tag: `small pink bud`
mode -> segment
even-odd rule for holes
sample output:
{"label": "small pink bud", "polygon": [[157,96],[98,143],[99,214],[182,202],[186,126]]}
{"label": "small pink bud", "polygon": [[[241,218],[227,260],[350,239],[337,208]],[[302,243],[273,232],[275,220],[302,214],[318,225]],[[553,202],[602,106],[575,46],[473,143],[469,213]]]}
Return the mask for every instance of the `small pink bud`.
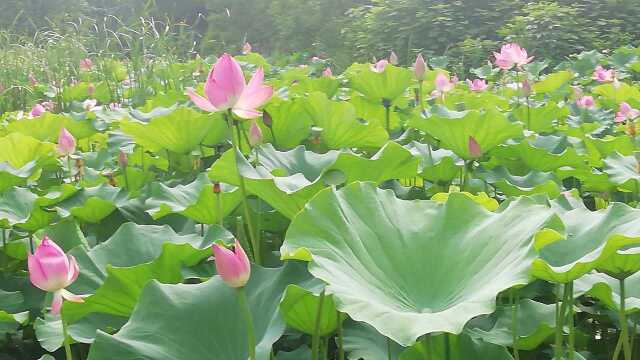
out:
{"label": "small pink bud", "polygon": [[91,97],[92,96],[93,96],[96,90],[96,89],[95,85],[91,83],[91,84],[88,85],[87,90],[87,95]]}
{"label": "small pink bud", "polygon": [[398,57],[394,51],[391,51],[389,58],[389,63],[391,63],[392,65],[396,65],[400,62],[399,61]]}
{"label": "small pink bud", "polygon": [[576,100],[576,104],[579,108],[584,109],[589,109],[593,108],[595,104],[592,96],[583,96]]}
{"label": "small pink bud", "polygon": [[59,134],[58,141],[58,147],[57,145],[58,152],[62,155],[69,155],[75,152],[76,146],[76,141],[72,134],[65,129],[67,128],[62,128]]}
{"label": "small pink bud", "polygon": [[81,60],[79,65],[81,70],[83,71],[87,71],[87,72],[92,70],[93,66],[92,60],[88,58],[86,58]]}
{"label": "small pink bud", "polygon": [[372,72],[381,73],[385,70],[386,67],[389,63],[390,62],[384,59],[378,61],[373,65],[371,67]]}
{"label": "small pink bud", "polygon": [[271,116],[268,111],[264,110],[263,113],[262,120],[263,118],[263,123],[266,127],[271,128],[273,123],[272,117]]}
{"label": "small pink bud", "polygon": [[263,138],[263,134],[261,129],[258,125],[255,120],[251,122],[251,123],[249,131],[249,137],[248,135],[250,145],[252,146],[256,146],[257,144],[261,143]]}
{"label": "small pink bud", "polygon": [[252,52],[252,47],[250,43],[249,42],[245,42],[244,46],[243,44],[242,54],[246,55]]}
{"label": "small pink bud", "polygon": [[421,54],[418,54],[414,64],[414,73],[416,77],[416,79],[420,80],[424,80],[426,74],[427,66],[427,65],[424,59]]}
{"label": "small pink bud", "polygon": [[326,77],[332,77],[333,75],[332,71],[330,67],[327,67],[322,73],[323,76]]}
{"label": "small pink bud", "polygon": [[38,85],[38,81],[33,73],[29,73],[28,78],[29,82],[31,86],[35,86]]}
{"label": "small pink bud", "polygon": [[473,136],[470,136],[468,142],[468,146],[469,152],[472,158],[478,158],[482,155],[482,151],[480,146],[476,140]]}
{"label": "small pink bud", "polygon": [[235,243],[234,252],[224,247],[214,243],[212,247],[215,259],[215,263],[217,272],[222,278],[227,285],[233,288],[237,288],[245,286],[250,277],[251,267],[247,256],[238,240],[236,240]]}
{"label": "small pink bud", "polygon": [[531,94],[532,90],[532,88],[530,83],[527,78],[522,81],[522,88],[525,95],[527,95]]}
{"label": "small pink bud", "polygon": [[213,187],[213,191],[215,194],[219,194],[221,191],[221,187],[219,182],[215,182],[217,183],[214,183]]}
{"label": "small pink bud", "polygon": [[46,110],[44,106],[40,104],[37,104],[33,106],[30,113],[30,117],[33,118],[41,116]]}
{"label": "small pink bud", "polygon": [[127,155],[124,151],[120,150],[119,153],[118,157],[118,161],[119,165],[123,168],[126,168],[128,165],[128,159]]}

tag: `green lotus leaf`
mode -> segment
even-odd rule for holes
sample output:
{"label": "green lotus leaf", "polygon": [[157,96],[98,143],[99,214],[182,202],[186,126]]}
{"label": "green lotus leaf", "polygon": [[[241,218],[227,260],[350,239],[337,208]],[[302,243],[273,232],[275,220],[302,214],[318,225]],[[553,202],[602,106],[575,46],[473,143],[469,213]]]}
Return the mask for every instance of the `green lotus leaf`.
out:
{"label": "green lotus leaf", "polygon": [[157,151],[164,149],[180,154],[188,154],[200,145],[208,135],[214,124],[214,120],[212,115],[199,112],[185,107],[181,107],[168,114],[159,116],[153,118],[146,124],[141,122],[129,121],[124,121],[119,124],[123,132],[133,137],[137,143],[152,151]]}
{"label": "green lotus leaf", "polygon": [[36,118],[12,122],[6,127],[9,133],[17,132],[34,138],[43,141],[57,142],[57,139],[62,128],[66,128],[76,139],[84,139],[96,133],[96,129],[93,126],[92,122],[87,120],[78,120],[59,114],[47,112]]}
{"label": "green lotus leaf", "polygon": [[30,179],[35,180],[40,177],[41,169],[39,170],[35,161],[32,161],[19,168],[12,167],[9,163],[0,163],[0,192],[4,191],[15,186],[24,186]]}
{"label": "green lotus leaf", "polygon": [[616,152],[608,156],[604,161],[604,167],[603,171],[608,174],[611,182],[622,189],[633,192],[637,192],[640,187],[640,163],[635,156],[624,156]]}
{"label": "green lotus leaf", "polygon": [[[596,138],[589,136],[585,136],[584,141],[587,148],[590,152],[596,154],[598,160],[614,154],[616,152],[622,155],[632,155],[635,147],[629,136],[614,137],[609,135],[603,138]],[[595,162],[596,166],[600,165],[600,162]]]}
{"label": "green lotus leaf", "polygon": [[553,173],[547,173],[536,171],[532,171],[523,176],[512,175],[505,167],[499,166],[492,169],[486,169],[482,168],[475,172],[476,175],[494,186],[503,193],[508,196],[517,196],[539,194],[546,194],[551,198],[555,198],[560,194],[561,188],[556,177]]}
{"label": "green lotus leaf", "polygon": [[422,335],[437,332],[460,333],[465,323],[475,316],[494,312],[496,294],[518,284],[526,284],[529,280],[528,272],[530,263],[535,257],[532,238],[551,217],[551,210],[526,198],[505,204],[495,212],[488,211],[465,195],[452,193],[445,204],[429,201],[409,201],[397,199],[390,190],[380,190],[370,183],[352,183],[338,191],[327,189],[318,194],[292,222],[281,250],[282,254],[308,255],[310,273],[328,284],[328,291],[334,295],[338,309],[358,321],[366,322],[401,345],[409,345]]}
{"label": "green lotus leaf", "polygon": [[[517,341],[518,349],[523,350],[532,350],[538,347],[550,336],[555,333],[555,305],[549,305],[541,303],[528,299],[523,299],[518,303],[517,320],[517,329],[518,337]],[[502,305],[498,307],[496,312],[488,316],[475,319],[468,323],[465,329],[465,333],[476,339],[493,344],[513,347],[513,305]]]}
{"label": "green lotus leaf", "polygon": [[[92,343],[98,330],[105,331],[112,331],[124,325],[126,319],[100,314],[96,314],[87,317],[78,322],[68,325],[68,331],[69,337],[74,341],[84,343]],[[42,348],[50,352],[54,352],[63,346],[64,337],[63,333],[61,317],[45,313],[44,318],[37,318],[34,323],[35,333],[36,337]]]}
{"label": "green lotus leaf", "polygon": [[314,334],[316,330],[316,325],[318,314],[320,317],[318,332],[321,336],[326,336],[331,334],[335,331],[342,320],[342,316],[339,317],[332,294],[326,294],[322,300],[322,307],[320,307],[320,295],[296,285],[292,284],[286,288],[280,307],[280,311],[287,325],[295,329],[310,335]]}
{"label": "green lotus leaf", "polygon": [[543,106],[537,107],[522,106],[515,109],[513,112],[514,117],[525,125],[528,129],[538,133],[550,133],[555,131],[554,123],[562,123],[570,113],[569,108],[565,106],[558,106],[558,104],[554,102],[549,102]]}
{"label": "green lotus leaf", "polygon": [[[461,194],[469,198],[489,211],[496,211],[499,207],[499,203],[494,199],[488,196],[486,193],[482,192],[477,194],[473,194],[468,192],[460,192],[455,194]],[[432,196],[431,200],[441,203],[446,203],[452,193],[444,193],[440,192],[442,193],[437,193]]]}
{"label": "green lotus leaf", "polygon": [[[238,320],[239,308],[235,291],[223,282],[219,275],[199,284],[164,285],[153,281],[146,286],[128,323],[115,336],[99,332],[87,358],[93,360],[111,359],[130,360],[145,358],[160,360],[198,360],[208,358],[214,353],[216,358],[232,360],[244,360],[248,358],[246,331],[245,323]],[[245,288],[253,317],[256,340],[256,355],[259,360],[269,360],[272,345],[284,333],[285,325],[278,313],[278,306],[283,293],[288,285],[302,282],[308,280],[308,274],[299,263],[287,263],[283,268],[267,269],[256,266],[252,268],[251,278]]]}
{"label": "green lotus leaf", "polygon": [[106,241],[87,251],[83,246],[72,250],[71,254],[76,257],[80,270],[79,278],[69,289],[76,294],[92,294],[82,303],[65,302],[63,308],[65,319],[71,323],[75,322],[92,313],[102,313],[125,317],[129,316],[135,306],[144,285],[153,279],[163,283],[177,283],[183,281],[182,266],[194,266],[211,255],[210,245],[216,240],[222,239],[229,243],[232,236],[216,226],[210,228],[205,237],[194,235],[179,235],[168,226],[138,225],[131,223],[125,223]]}
{"label": "green lotus leaf", "polygon": [[344,349],[349,360],[358,360],[362,359],[373,360],[388,360],[388,347],[390,347],[392,359],[397,359],[404,348],[395,342],[378,333],[376,329],[365,323],[349,320],[344,322]]}
{"label": "green lotus leaf", "polygon": [[[489,91],[482,92],[462,91],[457,89],[448,93],[445,98],[445,105],[449,108],[453,109],[463,105],[465,110],[479,110],[487,108],[497,108],[507,110],[509,107],[509,103],[508,98],[495,94]],[[424,92],[423,94],[428,94],[428,92]]]}
{"label": "green lotus leaf", "polygon": [[271,66],[265,58],[258,53],[252,52],[251,53],[240,55],[236,57],[239,62],[252,65],[257,67],[261,67],[264,69],[265,73],[269,73],[271,70]]}
{"label": "green lotus leaf", "polygon": [[15,169],[21,168],[34,160],[39,164],[50,162],[54,153],[54,145],[52,144],[39,141],[35,138],[18,133],[12,133],[0,138],[0,148],[4,150],[0,152],[0,163],[7,163]]}
{"label": "green lotus leaf", "polygon": [[576,76],[571,71],[560,71],[548,75],[542,80],[533,84],[531,89],[536,93],[551,93],[556,91],[565,85]]}
{"label": "green lotus leaf", "polygon": [[460,175],[462,165],[456,165],[460,160],[452,151],[444,149],[432,150],[427,144],[423,144],[413,141],[405,146],[412,154],[420,159],[419,171],[419,175],[425,179],[434,183],[441,182],[449,182]]}
{"label": "green lotus leaf", "polygon": [[[591,272],[574,281],[574,286],[575,296],[588,295],[597,299],[608,308],[616,312],[620,312],[620,284],[619,280],[605,274],[597,272]],[[632,313],[640,310],[640,272],[625,279],[625,309],[627,313]]]}
{"label": "green lotus leaf", "polygon": [[337,149],[354,147],[367,148],[377,148],[383,145],[388,139],[388,134],[383,126],[375,122],[369,123],[365,123],[358,120],[354,106],[347,102],[330,101],[324,93],[315,92],[309,95],[305,100],[305,108],[307,113],[317,127],[322,129],[320,137],[323,143],[330,149]]}
{"label": "green lotus leaf", "polygon": [[[260,165],[256,169],[240,154],[236,155],[240,172],[245,180],[247,191],[258,196],[288,218],[293,218],[316,193],[330,184],[325,181],[332,174],[339,172],[346,182],[357,181],[373,181],[378,183],[397,177],[413,177],[417,174],[418,159],[414,158],[410,152],[394,142],[389,142],[370,158],[365,158],[350,152],[330,151],[324,154],[317,154],[306,150],[301,146],[286,152],[277,151],[269,144],[257,148]],[[229,150],[213,165],[209,172],[209,177],[213,180],[239,186],[238,173],[234,164],[233,150]]]}
{"label": "green lotus leaf", "polygon": [[547,234],[553,239],[545,241],[548,245],[541,247],[540,258],[533,261],[532,274],[537,277],[551,282],[566,283],[577,279],[599,266],[604,266],[626,256],[616,254],[620,250],[630,245],[640,245],[640,209],[634,209],[622,203],[612,203],[608,208],[597,211],[591,211],[579,200],[573,198],[561,197],[551,202],[552,207],[564,225],[563,229]]}
{"label": "green lotus leaf", "polygon": [[4,228],[8,228],[17,224],[22,224],[27,222],[31,216],[36,202],[37,196],[28,190],[23,188],[14,187],[0,193],[0,227]]}
{"label": "green lotus leaf", "polygon": [[73,216],[82,221],[90,223],[98,223],[126,202],[127,198],[127,194],[124,190],[110,186],[106,184],[103,184],[98,186],[90,188],[83,188],[71,196],[55,205],[55,209],[61,217]]}
{"label": "green lotus leaf", "polygon": [[296,99],[287,101],[272,101],[265,109],[272,118],[272,124],[271,131],[264,132],[265,138],[270,140],[277,148],[286,149],[290,149],[299,145],[307,139],[310,135],[310,131],[313,124],[312,117],[307,113],[305,103],[303,99]]}
{"label": "green lotus leaf", "polygon": [[321,92],[325,94],[330,98],[334,96],[337,92],[340,86],[340,82],[336,78],[328,77],[323,77],[316,78],[309,78],[307,77],[298,82],[294,84],[289,88],[289,92],[293,95],[302,96],[314,92]]}
{"label": "green lotus leaf", "polygon": [[[505,347],[476,340],[465,334],[457,335],[459,336],[446,334],[444,335],[432,336],[416,344],[402,353],[397,360],[420,360],[443,359],[447,358],[453,360],[481,359],[502,360],[511,360],[513,359]],[[448,345],[449,351],[445,350]]]}
{"label": "green lotus leaf", "polygon": [[361,93],[372,102],[382,104],[383,98],[391,102],[403,95],[411,83],[412,77],[411,71],[408,69],[394,66],[390,64],[385,67],[384,71],[378,73],[371,70],[369,64],[352,64],[345,72],[352,89]]}
{"label": "green lotus leaf", "polygon": [[491,150],[508,139],[522,137],[522,126],[508,121],[505,115],[495,110],[487,110],[483,112],[475,110],[461,112],[450,112],[443,116],[437,114],[425,119],[412,118],[409,122],[409,126],[422,130],[441,141],[442,147],[451,150],[464,159],[473,159],[468,146],[470,137],[474,138],[480,146],[481,150],[485,153]]}
{"label": "green lotus leaf", "polygon": [[580,180],[581,188],[582,190],[587,191],[599,192],[604,193],[615,189],[615,185],[610,182],[608,175],[596,169],[590,168],[580,169],[576,169],[568,167],[564,167],[555,171],[556,176],[561,180],[573,177]]}
{"label": "green lotus leaf", "polygon": [[[355,107],[357,118],[369,123],[373,123],[378,126],[386,128],[386,110],[382,104],[369,102],[364,96],[354,95],[348,102]],[[400,114],[391,107],[389,113],[389,124],[391,129],[397,129],[401,124]]]}
{"label": "green lotus leaf", "polygon": [[503,164],[510,168],[520,168],[524,167],[525,170],[531,169],[544,172],[549,172],[565,166],[576,168],[581,168],[585,166],[586,161],[586,157],[579,154],[571,144],[567,137],[550,135],[548,136],[537,136],[534,140],[529,139],[516,143],[501,145],[492,152],[499,160]]}
{"label": "green lotus leaf", "polygon": [[218,195],[213,192],[213,184],[204,173],[198,176],[194,182],[186,185],[178,185],[173,188],[161,183],[154,183],[150,184],[151,197],[145,201],[149,208],[147,211],[154,219],[158,219],[172,213],[177,213],[187,217],[201,224],[215,224],[228,215],[237,207],[241,200],[241,195],[238,189],[225,184],[221,184],[221,191]]}
{"label": "green lotus leaf", "polygon": [[600,95],[599,102],[605,106],[611,108],[616,108],[622,102],[627,102],[631,100],[640,98],[640,90],[624,82],[620,82],[616,84],[609,83],[596,86],[592,89],[592,94]]}
{"label": "green lotus leaf", "polygon": [[22,306],[24,299],[23,294],[18,291],[5,291],[0,288],[0,335],[9,332],[15,332],[18,328],[29,320],[29,311],[23,311]]}

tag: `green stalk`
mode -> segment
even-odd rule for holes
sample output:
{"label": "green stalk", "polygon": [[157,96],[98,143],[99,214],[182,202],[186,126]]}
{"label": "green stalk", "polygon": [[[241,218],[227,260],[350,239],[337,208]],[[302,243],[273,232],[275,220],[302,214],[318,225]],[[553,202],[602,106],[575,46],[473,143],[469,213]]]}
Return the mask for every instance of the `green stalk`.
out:
{"label": "green stalk", "polygon": [[73,360],[73,358],[70,344],[69,339],[70,339],[68,333],[68,325],[66,321],[63,317],[62,313],[61,312],[61,316],[63,335],[64,338],[63,343],[65,349],[66,359],[67,360]]}
{"label": "green stalk", "polygon": [[67,155],[67,163],[69,175],[69,182],[70,184],[74,182],[73,179],[73,174],[72,170],[71,163],[70,155]]}
{"label": "green stalk", "polygon": [[392,360],[391,343],[390,337],[389,339],[387,336],[386,340],[387,350],[387,358],[388,360]]}
{"label": "green stalk", "polygon": [[575,330],[574,317],[573,302],[574,298],[573,285],[573,280],[565,285],[565,290],[567,303],[568,317],[569,336],[568,349],[569,353],[568,356],[569,360],[574,360],[575,356]]}
{"label": "green stalk", "polygon": [[[247,199],[246,185],[244,179],[240,174],[240,170],[237,166],[237,161],[236,164],[236,169],[238,173],[239,183],[239,187],[242,195],[242,199],[244,214],[244,220],[246,223],[248,228],[249,236],[253,251],[253,259],[256,264],[262,265],[260,248],[259,239],[256,238],[253,227],[249,211],[249,207]],[[232,133],[232,143],[235,151],[234,155],[235,158],[240,151],[241,131],[238,125],[233,125],[233,115],[229,109],[229,112],[224,114],[230,129],[235,128],[237,135],[237,140],[234,140],[234,137]]]}
{"label": "green stalk", "polygon": [[519,299],[519,293],[517,289],[514,289],[510,295],[512,302],[513,306],[512,311],[512,320],[513,350],[514,360],[519,360],[520,359],[519,355],[518,344],[517,342],[519,337],[518,332],[518,321]]}
{"label": "green stalk", "polygon": [[345,354],[343,344],[343,332],[342,321],[342,317],[339,311],[337,311],[338,324],[337,335],[338,345],[337,343],[338,351],[338,360],[345,360]]}
{"label": "green stalk", "polygon": [[[554,359],[557,360],[561,360],[563,355],[563,323],[565,311],[565,302],[563,297],[561,306],[557,300],[556,305],[556,331],[555,336]],[[558,301],[560,293],[560,284],[556,284],[556,296]]]}
{"label": "green stalk", "polygon": [[628,337],[628,326],[626,318],[626,297],[625,280],[620,278],[620,312],[619,312],[621,332],[620,336],[622,339],[622,346],[625,360],[631,360],[631,350]]}
{"label": "green stalk", "polygon": [[244,318],[247,328],[248,349],[249,353],[249,360],[256,360],[256,355],[255,350],[256,344],[252,314],[248,304],[246,293],[244,287],[240,287],[236,289],[239,305],[241,313]]}
{"label": "green stalk", "polygon": [[325,290],[324,288],[320,294],[318,307],[316,315],[314,333],[312,336],[312,360],[318,360],[319,355],[320,337],[319,333],[320,329],[320,323],[322,311],[325,295]]}
{"label": "green stalk", "polygon": [[390,103],[388,100],[384,99],[383,100],[383,106],[385,109],[385,125],[387,132],[390,136]]}
{"label": "green stalk", "polygon": [[450,334],[446,333],[444,335],[444,344],[445,360],[449,360],[451,359],[450,348],[450,340],[449,335]]}
{"label": "green stalk", "polygon": [[221,194],[222,190],[221,188],[219,193],[216,193],[217,200],[217,209],[220,216],[219,221],[219,225],[222,229],[224,227],[223,224],[223,206]]}
{"label": "green stalk", "polygon": [[614,351],[613,360],[618,360],[619,358],[620,353],[622,349],[622,337],[619,337]]}

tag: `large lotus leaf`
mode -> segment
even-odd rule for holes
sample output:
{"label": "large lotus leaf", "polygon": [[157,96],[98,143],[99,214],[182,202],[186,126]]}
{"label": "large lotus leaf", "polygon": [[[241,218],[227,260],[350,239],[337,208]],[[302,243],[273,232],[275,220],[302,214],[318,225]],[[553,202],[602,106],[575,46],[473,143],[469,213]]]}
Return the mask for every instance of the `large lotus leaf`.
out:
{"label": "large lotus leaf", "polygon": [[[466,90],[462,91],[459,88],[446,94],[445,101],[445,105],[450,108],[455,108],[458,106],[464,106],[464,110],[482,109],[490,107],[495,107],[506,110],[509,108],[509,102],[507,97],[500,96],[489,91],[481,92],[474,92]],[[429,94],[425,92],[424,94]]]}
{"label": "large lotus leaf", "polygon": [[24,223],[28,221],[32,213],[37,196],[28,190],[23,188],[14,187],[6,191],[0,193],[0,227],[7,228],[17,224]]}
{"label": "large lotus leaf", "polygon": [[[386,127],[386,109],[382,104],[369,102],[364,96],[353,95],[349,101],[349,103],[355,107],[357,116],[361,121],[365,121],[369,123],[375,123],[377,126]],[[389,113],[389,124],[391,129],[397,129],[401,123],[400,114],[391,107]]]}
{"label": "large lotus leaf", "polygon": [[579,154],[566,137],[548,135],[550,136],[539,136],[532,140],[528,139],[520,142],[499,146],[493,153],[501,162],[510,168],[526,166],[525,169],[530,169],[547,172],[566,166],[577,168],[584,167],[586,161],[586,157]]}
{"label": "large lotus leaf", "polygon": [[429,148],[429,145],[413,141],[405,146],[412,154],[420,159],[419,171],[419,175],[432,182],[449,182],[460,175],[462,165],[457,165],[460,159],[452,151],[445,149],[434,150]]}
{"label": "large lotus leaf", "polygon": [[390,349],[392,359],[397,359],[404,348],[396,343],[377,332],[376,329],[365,323],[348,320],[344,324],[344,349],[349,360],[358,360],[362,359],[371,360],[388,360],[388,353]]}
{"label": "large lotus leaf", "polygon": [[334,294],[338,308],[356,320],[367,322],[379,331],[402,345],[410,345],[421,335],[436,332],[459,333],[467,321],[478,315],[490,313],[494,310],[496,294],[517,284],[526,284],[529,280],[528,272],[530,263],[535,257],[532,238],[551,216],[551,210],[525,198],[506,204],[496,212],[490,212],[463,194],[451,194],[445,204],[429,201],[409,201],[397,199],[390,190],[380,190],[370,183],[353,183],[337,191],[328,189],[317,195],[293,221],[287,233],[281,252],[311,261],[309,268],[312,274],[328,284],[328,291]]}
{"label": "large lotus leaf", "polygon": [[533,84],[532,87],[533,91],[537,93],[551,93],[556,91],[569,82],[575,76],[572,72],[568,71],[561,71],[547,75],[543,80],[542,80]]}
{"label": "large lotus leaf", "polygon": [[286,288],[280,307],[280,311],[287,325],[293,328],[308,334],[313,335],[316,330],[317,317],[320,316],[319,326],[317,327],[319,336],[325,336],[329,335],[335,331],[342,320],[342,316],[338,314],[332,294],[325,294],[322,300],[320,295],[297,285],[293,284]]}
{"label": "large lotus leaf", "polygon": [[[121,327],[126,321],[126,319],[102,314],[96,314],[87,317],[78,322],[68,325],[68,331],[69,337],[77,342],[86,343],[92,343],[98,329],[107,332],[112,332],[116,329]],[[64,339],[61,317],[50,314],[45,314],[43,318],[39,318],[34,322],[35,334],[41,347],[52,353],[62,347]]]}
{"label": "large lotus leaf", "polygon": [[413,118],[409,121],[409,126],[419,129],[440,140],[443,147],[453,151],[459,156],[465,159],[473,159],[469,149],[469,138],[473,137],[480,146],[481,150],[485,153],[508,139],[522,136],[522,126],[508,121],[505,115],[495,110],[488,110],[483,112],[474,110],[463,112],[447,112],[444,117],[437,113],[427,119]]}
{"label": "large lotus leaf", "polygon": [[[467,197],[483,207],[489,211],[494,211],[498,209],[500,205],[499,205],[498,201],[493,198],[489,197],[486,193],[482,192],[477,194],[473,194],[468,192],[460,192],[456,194],[461,194]],[[441,203],[445,203],[454,192],[446,193],[441,192],[439,193],[435,193],[431,198],[431,200]]]}
{"label": "large lotus leaf", "polygon": [[20,133],[12,133],[0,139],[0,163],[6,162],[14,168],[21,168],[32,161],[36,161],[39,164],[50,160],[54,153],[54,144],[41,142],[34,138]]}
{"label": "large lotus leaf", "polygon": [[32,161],[19,168],[14,168],[8,162],[0,163],[0,192],[4,191],[14,186],[24,186],[30,178],[36,178],[40,176],[40,173],[37,168],[35,161]]}
{"label": "large lotus leaf", "polygon": [[635,156],[624,156],[616,152],[608,156],[604,161],[604,167],[603,171],[608,174],[612,183],[623,189],[633,192],[637,192],[640,187],[640,163]]}
{"label": "large lotus leaf", "polygon": [[23,294],[17,291],[5,291],[0,288],[0,334],[7,332],[12,332],[18,329],[19,326],[27,322],[29,318],[29,311],[22,311],[21,307],[24,301]]}
{"label": "large lotus leaf", "polygon": [[304,345],[291,352],[280,351],[277,353],[276,360],[292,360],[309,359],[312,357],[311,350],[307,345]]}
{"label": "large lotus leaf", "polygon": [[96,131],[91,121],[85,120],[78,120],[59,114],[54,114],[46,111],[44,114],[36,118],[12,122],[7,127],[7,131],[11,133],[16,132],[35,138],[41,141],[57,142],[57,139],[62,128],[66,128],[76,139],[83,139],[93,135]]}
{"label": "large lotus leaf", "polygon": [[[518,349],[525,350],[532,350],[538,347],[550,336],[555,333],[555,305],[549,305],[541,303],[528,299],[524,299],[519,302],[517,312],[517,332],[518,336],[517,341]],[[498,307],[496,312],[488,316],[480,317],[469,322],[465,329],[465,333],[476,339],[503,346],[513,346],[513,305],[502,305]]]}
{"label": "large lotus leaf", "polygon": [[312,124],[312,117],[306,112],[304,99],[294,99],[287,101],[273,101],[265,108],[272,119],[272,123],[271,130],[264,133],[267,139],[270,139],[273,144],[278,148],[285,149],[290,149],[299,145],[309,137]]}
{"label": "large lotus leaf", "polygon": [[410,70],[388,64],[383,71],[379,73],[371,70],[369,64],[354,64],[349,68],[345,72],[350,83],[351,88],[365,95],[370,101],[381,104],[384,99],[392,101],[403,95],[411,83],[412,77]]}
{"label": "large lotus leaf", "polygon": [[585,136],[584,141],[587,148],[590,152],[595,153],[598,159],[603,158],[613,154],[616,152],[623,155],[632,155],[635,148],[631,138],[627,136],[616,137],[612,136],[607,136],[603,138],[596,138],[589,136]]}
{"label": "large lotus leaf", "polygon": [[570,113],[569,108],[565,106],[560,107],[556,102],[550,102],[542,106],[538,107],[528,106],[517,107],[513,112],[514,117],[521,122],[526,125],[528,129],[538,133],[547,133],[555,131],[554,122],[561,123]]}
{"label": "large lotus leaf", "polygon": [[599,102],[608,107],[617,107],[622,102],[628,102],[631,100],[640,98],[640,91],[635,87],[623,82],[620,82],[616,84],[609,83],[596,86],[591,90],[595,95],[600,95]]}
{"label": "large lotus leaf", "polygon": [[61,217],[73,216],[76,218],[89,223],[98,223],[126,202],[127,198],[127,194],[125,190],[113,187],[103,184],[98,186],[89,188],[84,188],[62,201],[56,204],[55,208]]}
{"label": "large lotus leaf", "polygon": [[206,174],[201,173],[194,182],[186,185],[179,185],[171,187],[159,182],[150,184],[150,191],[151,197],[146,200],[146,205],[150,207],[147,211],[155,220],[172,213],[177,213],[187,217],[201,224],[213,224],[217,223],[223,218],[231,213],[238,205],[241,201],[241,195],[239,189],[225,184],[221,184],[221,191],[218,195],[213,192],[213,183],[207,178]]}
{"label": "large lotus leaf", "polygon": [[166,149],[179,154],[187,154],[198,147],[208,135],[214,124],[214,120],[212,115],[198,112],[185,107],[181,107],[170,113],[152,118],[148,124],[133,121],[121,122],[120,126],[123,132],[133,137],[137,143],[152,151],[157,151],[161,149]]}
{"label": "large lotus leaf", "polygon": [[230,241],[231,235],[217,227],[211,227],[205,237],[194,235],[179,235],[168,226],[138,225],[131,223],[125,223],[106,241],[89,250],[79,247],[71,251],[78,261],[80,272],[78,279],[70,288],[76,294],[93,294],[82,303],[65,303],[63,309],[65,318],[72,323],[91,313],[97,312],[125,317],[131,313],[145,284],[153,279],[165,283],[177,283],[183,280],[181,269],[185,266],[193,266],[211,255],[210,245],[216,240]]}
{"label": "large lotus leaf", "polygon": [[322,92],[326,94],[329,98],[333,97],[337,92],[340,86],[340,83],[338,79],[331,77],[323,77],[317,78],[312,78],[306,77],[295,83],[290,86],[289,90],[290,94],[300,96],[314,92]]}
{"label": "large lotus leaf", "polygon": [[535,240],[540,241],[540,258],[535,260],[532,269],[533,275],[542,279],[553,282],[564,283],[575,280],[599,266],[605,266],[627,257],[616,253],[630,245],[640,245],[640,209],[634,209],[622,203],[612,203],[608,208],[597,211],[590,211],[581,201],[571,198],[561,197],[551,202],[554,210],[564,224],[564,229],[557,231],[548,231]]}
{"label": "large lotus leaf", "polygon": [[[591,272],[574,281],[574,286],[575,296],[588,295],[598,299],[603,304],[610,309],[617,312],[620,310],[620,284],[619,280],[605,274],[597,272]],[[639,272],[625,279],[625,308],[628,313],[640,311],[640,272]]]}
{"label": "large lotus leaf", "polygon": [[547,173],[536,171],[532,171],[523,176],[512,175],[505,167],[500,166],[492,169],[481,169],[475,174],[494,186],[508,196],[515,196],[539,194],[546,194],[551,198],[557,197],[560,193],[561,189],[556,177],[553,173]]}
{"label": "large lotus leaf", "polygon": [[[348,182],[360,180],[373,181],[379,183],[392,178],[416,176],[418,159],[414,158],[410,152],[394,142],[389,142],[369,159],[350,152],[330,151],[324,154],[317,154],[306,150],[301,146],[286,152],[277,151],[270,144],[257,148],[259,165],[256,169],[240,154],[236,155],[237,162],[247,187],[247,191],[258,196],[288,218],[293,218],[316,193],[327,186],[325,179],[338,171],[344,177],[344,181]],[[233,150],[229,150],[213,165],[209,173],[210,179],[239,186],[238,175],[234,161]]]}
{"label": "large lotus leaf", "polygon": [[580,180],[581,186],[580,186],[583,191],[603,192],[607,192],[615,189],[615,185],[610,182],[608,175],[597,169],[589,168],[577,169],[566,167],[555,170],[556,176],[561,180],[571,177],[573,177]]}
{"label": "large lotus leaf", "polygon": [[[472,359],[511,360],[513,359],[506,348],[501,346],[480,341],[464,334],[458,336],[454,335],[444,334],[445,335],[432,336],[416,344],[402,353],[397,360],[426,360],[439,359],[462,360]],[[444,349],[448,346],[448,351]]]}
{"label": "large lotus leaf", "polygon": [[[235,291],[224,283],[218,275],[203,283],[187,285],[164,285],[154,281],[143,290],[136,308],[127,324],[115,335],[99,333],[90,351],[88,359],[93,360],[111,359],[128,360],[140,359],[169,360],[197,360],[210,358],[230,360],[244,360],[248,359],[246,328],[244,321],[239,321],[240,311]],[[308,274],[299,263],[287,263],[283,268],[269,269],[253,266],[251,277],[246,287],[249,306],[253,316],[257,347],[256,350],[257,360],[269,360],[272,344],[281,337],[286,327],[278,312],[278,305],[286,286],[308,280]]]}
{"label": "large lotus leaf", "polygon": [[309,95],[305,100],[306,101],[305,108],[307,113],[317,127],[322,128],[321,139],[326,146],[331,149],[337,149],[353,147],[368,148],[376,148],[381,146],[388,140],[388,134],[383,126],[375,122],[369,123],[361,122],[356,116],[356,111],[353,105],[347,102],[332,101],[327,99],[326,94],[317,92]]}

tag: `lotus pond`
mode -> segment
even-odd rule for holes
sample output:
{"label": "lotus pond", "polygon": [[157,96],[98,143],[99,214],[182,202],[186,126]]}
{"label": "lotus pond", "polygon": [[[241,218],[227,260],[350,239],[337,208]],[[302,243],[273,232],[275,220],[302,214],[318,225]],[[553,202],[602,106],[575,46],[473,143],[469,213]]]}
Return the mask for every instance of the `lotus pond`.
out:
{"label": "lotus pond", "polygon": [[[98,56],[68,63],[69,79],[55,79],[47,67],[4,90],[0,128],[0,359],[183,360],[303,360],[380,360],[639,359],[640,285],[640,145],[637,132],[640,109],[640,49],[624,48],[606,54],[584,53],[553,67],[514,44],[507,44],[469,79],[459,79],[437,62],[419,58],[409,66],[397,65],[395,56],[369,64],[354,64],[340,72],[324,59],[312,58],[304,65],[273,65],[246,45],[243,55],[199,58],[186,62],[149,61],[139,64]],[[39,98],[36,104],[26,101],[26,93]]]}

